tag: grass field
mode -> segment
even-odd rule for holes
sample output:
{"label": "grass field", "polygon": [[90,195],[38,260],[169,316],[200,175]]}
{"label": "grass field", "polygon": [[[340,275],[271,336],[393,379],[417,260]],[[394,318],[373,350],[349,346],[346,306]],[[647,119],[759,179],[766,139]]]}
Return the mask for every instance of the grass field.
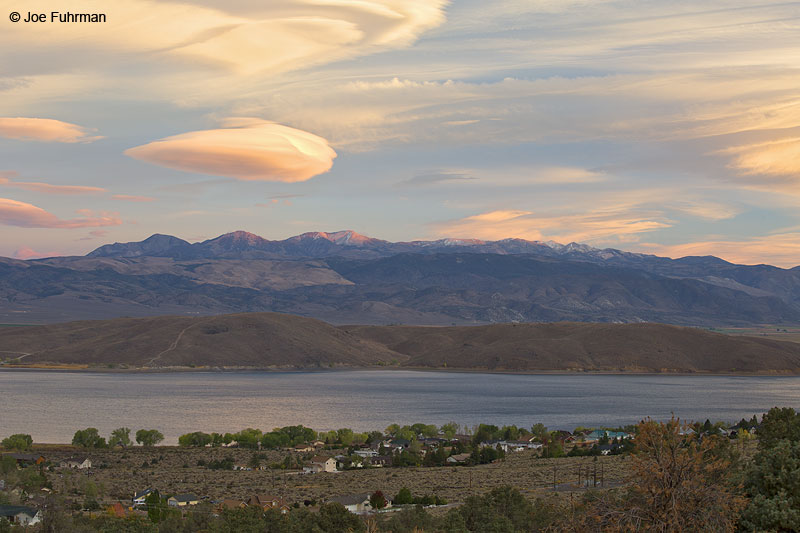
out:
{"label": "grass field", "polygon": [[[479,494],[500,486],[512,485],[531,497],[553,489],[554,477],[561,491],[568,490],[589,472],[607,485],[619,485],[624,481],[631,458],[622,456],[540,459],[536,451],[512,452],[505,459],[492,464],[467,467],[371,468],[334,473],[302,474],[296,471],[266,470],[247,471],[211,470],[197,465],[197,461],[219,460],[231,454],[237,464],[247,464],[254,452],[240,449],[186,449],[177,447],[133,448],[125,450],[93,450],[89,455],[93,462],[92,475],[87,477],[85,472],[59,470],[49,476],[56,492],[73,495],[79,500],[86,479],[91,479],[100,489],[100,499],[106,502],[130,500],[134,492],[150,487],[159,489],[162,494],[190,492],[214,500],[226,498],[243,500],[254,494],[273,494],[301,504],[306,500],[320,500],[334,496],[381,490],[391,498],[403,487],[408,487],[415,495],[434,494],[447,499],[451,503],[459,503],[472,494]],[[54,462],[82,452],[70,446],[37,446],[35,450]],[[266,464],[281,461],[289,452],[268,451]]]}

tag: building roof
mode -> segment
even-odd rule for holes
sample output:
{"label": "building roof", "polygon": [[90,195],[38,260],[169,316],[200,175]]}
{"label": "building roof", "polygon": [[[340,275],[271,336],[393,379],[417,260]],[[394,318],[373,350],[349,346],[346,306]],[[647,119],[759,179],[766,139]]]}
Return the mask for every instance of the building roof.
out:
{"label": "building roof", "polygon": [[245,505],[245,502],[240,500],[225,499],[218,503],[222,507],[229,509],[237,509]]}
{"label": "building roof", "polygon": [[0,505],[0,517],[12,517],[17,516],[20,514],[25,514],[33,518],[38,513],[37,509],[25,506],[11,505]]}
{"label": "building roof", "polygon": [[153,488],[148,488],[138,492],[134,494],[134,499],[137,499],[146,496],[152,492],[153,492]]}
{"label": "building roof", "polygon": [[67,462],[75,462],[80,464],[84,462],[90,458],[87,456],[73,456],[75,457],[70,457],[61,462],[69,463]]}
{"label": "building roof", "polygon": [[333,497],[326,500],[329,503],[339,503],[345,506],[352,505],[362,504],[367,501],[371,498],[369,493],[361,493],[357,494]]}
{"label": "building roof", "polygon": [[187,493],[183,494],[173,495],[171,499],[174,499],[179,502],[184,502],[199,501],[199,498],[195,495],[190,493]]}
{"label": "building roof", "polygon": [[18,461],[35,461],[44,456],[38,454],[34,454],[12,453],[7,454],[3,454],[9,456],[13,458]]}

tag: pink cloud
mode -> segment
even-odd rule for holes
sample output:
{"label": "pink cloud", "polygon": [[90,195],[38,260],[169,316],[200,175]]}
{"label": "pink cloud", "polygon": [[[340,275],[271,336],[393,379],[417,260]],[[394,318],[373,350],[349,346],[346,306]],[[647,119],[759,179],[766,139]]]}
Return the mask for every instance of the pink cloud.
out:
{"label": "pink cloud", "polygon": [[29,141],[59,142],[66,143],[90,142],[104,138],[100,136],[91,136],[91,130],[77,125],[52,119],[17,117],[0,117],[0,137]]}
{"label": "pink cloud", "polygon": [[23,246],[14,253],[14,258],[23,260],[50,257],[61,256],[62,254],[58,252],[53,251],[49,252],[38,252],[28,247]]}
{"label": "pink cloud", "polygon": [[135,202],[151,202],[157,200],[152,197],[132,195],[120,194],[115,194],[111,196],[114,199]]}
{"label": "pink cloud", "polygon": [[125,155],[154,164],[184,171],[231,177],[242,181],[267,181],[296,182],[305,181],[330,169],[337,155],[326,140],[311,133],[267,121],[246,119],[228,119],[224,128],[191,132],[169,137],[126,150]]}
{"label": "pink cloud", "polygon": [[6,177],[0,177],[0,185],[35,192],[48,194],[69,195],[95,194],[105,192],[106,189],[97,187],[87,186],[71,186],[55,185],[39,182],[25,182],[13,181]]}
{"label": "pink cloud", "polygon": [[0,198],[0,224],[12,226],[31,228],[56,228],[67,229],[93,227],[114,226],[122,223],[116,213],[100,213],[96,215],[90,210],[79,210],[82,217],[66,220],[61,219],[45,210],[30,204],[10,199]]}

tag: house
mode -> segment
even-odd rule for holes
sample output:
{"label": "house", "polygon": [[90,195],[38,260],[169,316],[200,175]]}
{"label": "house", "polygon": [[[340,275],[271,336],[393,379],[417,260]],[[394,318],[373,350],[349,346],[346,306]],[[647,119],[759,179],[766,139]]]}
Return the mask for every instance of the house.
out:
{"label": "house", "polygon": [[354,451],[354,454],[360,457],[365,458],[374,457],[378,456],[378,452],[374,450],[367,448],[363,448],[365,449],[359,449]]}
{"label": "house", "polygon": [[504,452],[509,452],[509,446],[507,442],[503,440],[491,440],[482,442],[478,445],[482,448],[491,447],[491,448],[500,449]]}
{"label": "house", "polygon": [[234,510],[244,508],[248,505],[244,501],[238,500],[227,499],[223,499],[220,503],[219,501],[217,507],[217,512],[220,513],[224,510]]}
{"label": "house", "polygon": [[61,461],[59,466],[62,468],[83,469],[87,469],[92,467],[92,462],[88,457],[84,456],[78,457],[72,457],[65,460]]}
{"label": "house", "polygon": [[314,448],[321,448],[325,446],[326,444],[324,441],[320,440],[316,440],[310,443]]}
{"label": "house", "polygon": [[327,503],[338,503],[344,506],[349,511],[353,513],[364,513],[370,511],[372,508],[370,502],[370,493],[360,493],[351,495],[334,497],[327,500]]}
{"label": "house", "polygon": [[38,510],[27,506],[7,505],[0,505],[0,518],[4,518],[14,525],[25,527],[39,523],[42,519],[41,512]]}
{"label": "house", "polygon": [[248,506],[255,506],[260,507],[264,510],[273,509],[278,509],[283,514],[290,512],[291,507],[285,499],[270,495],[254,495],[248,499],[245,505]]}
{"label": "house", "polygon": [[337,460],[331,457],[321,456],[314,456],[310,462],[310,466],[304,467],[304,472],[308,473],[331,472],[337,472]]}
{"label": "house", "polygon": [[463,464],[468,461],[471,455],[470,453],[460,453],[462,454],[457,454],[449,456],[446,460],[447,463],[452,464]]}
{"label": "house", "polygon": [[251,467],[247,465],[239,464],[235,464],[232,469],[235,471],[252,471],[252,467]]}
{"label": "house", "polygon": [[393,460],[391,456],[385,455],[383,456],[376,456],[367,458],[367,464],[372,467],[388,467],[392,465]]}
{"label": "house", "polygon": [[307,444],[299,444],[290,449],[290,450],[296,453],[304,453],[313,452],[315,448],[311,445]]}
{"label": "house", "polygon": [[605,437],[612,441],[616,439],[625,439],[630,437],[629,433],[624,432],[620,432],[607,430],[594,430],[586,435],[584,439],[587,442],[594,442],[598,441],[602,438]]}
{"label": "house", "polygon": [[189,505],[197,505],[200,503],[200,499],[196,495],[189,493],[184,494],[180,494],[169,497],[167,500],[168,505],[172,507],[183,507]]}
{"label": "house", "polygon": [[16,461],[18,466],[24,467],[30,465],[38,465],[43,464],[46,460],[44,456],[33,454],[13,453],[8,454],[3,455],[11,457]]}
{"label": "house", "polygon": [[519,451],[523,451],[527,449],[538,449],[542,447],[542,444],[534,442],[527,440],[519,440],[517,441],[508,441],[508,446],[509,450],[517,452]]}
{"label": "house", "polygon": [[152,488],[148,488],[134,494],[132,501],[134,506],[144,506],[146,497],[154,491]]}

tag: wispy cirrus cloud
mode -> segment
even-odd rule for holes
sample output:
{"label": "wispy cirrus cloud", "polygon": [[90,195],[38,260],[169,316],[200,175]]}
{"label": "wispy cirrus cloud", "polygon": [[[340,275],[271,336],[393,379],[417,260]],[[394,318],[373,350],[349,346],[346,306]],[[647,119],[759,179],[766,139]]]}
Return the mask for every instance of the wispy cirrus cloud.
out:
{"label": "wispy cirrus cloud", "polygon": [[144,203],[148,202],[152,202],[156,200],[156,198],[147,196],[132,195],[122,194],[115,194],[111,197],[116,200],[120,200],[134,202]]}
{"label": "wispy cirrus cloud", "polygon": [[76,195],[97,194],[107,192],[104,188],[89,186],[56,185],[42,182],[32,182],[18,181],[2,176],[17,175],[11,171],[10,173],[0,173],[0,186],[4,186],[38,193],[58,195]]}
{"label": "wispy cirrus cloud", "polygon": [[144,145],[126,150],[125,154],[136,159],[179,170],[230,177],[244,181],[263,181],[294,182],[305,181],[330,169],[337,154],[328,144],[326,140],[311,133],[264,120],[238,118],[225,121],[224,128],[196,131],[169,137]]}
{"label": "wispy cirrus cloud", "polygon": [[90,142],[104,138],[101,136],[93,135],[93,131],[78,125],[52,119],[20,117],[0,117],[0,137],[19,140],[67,143]]}
{"label": "wispy cirrus cloud", "polygon": [[635,245],[634,250],[675,258],[690,256],[700,256],[713,255],[734,263],[745,264],[769,264],[786,268],[791,268],[800,265],[800,232],[787,232],[753,237],[739,240],[735,239],[728,239],[700,240],[692,242],[669,245],[642,242]]}
{"label": "wispy cirrus cloud", "polygon": [[517,238],[542,241],[552,240],[562,243],[576,242],[589,243],[627,242],[630,236],[670,227],[673,223],[660,212],[641,209],[632,209],[626,206],[612,206],[579,213],[558,214],[538,213],[521,210],[498,210],[485,212],[455,220],[432,225],[436,233],[442,237],[465,238],[476,238],[484,240],[497,240],[507,238]]}
{"label": "wispy cirrus cloud", "polygon": [[110,213],[102,212],[97,214],[90,210],[79,210],[80,217],[71,219],[62,219],[43,209],[27,203],[5,198],[0,198],[0,224],[10,226],[29,228],[70,229],[121,225],[122,221],[116,213]]}

